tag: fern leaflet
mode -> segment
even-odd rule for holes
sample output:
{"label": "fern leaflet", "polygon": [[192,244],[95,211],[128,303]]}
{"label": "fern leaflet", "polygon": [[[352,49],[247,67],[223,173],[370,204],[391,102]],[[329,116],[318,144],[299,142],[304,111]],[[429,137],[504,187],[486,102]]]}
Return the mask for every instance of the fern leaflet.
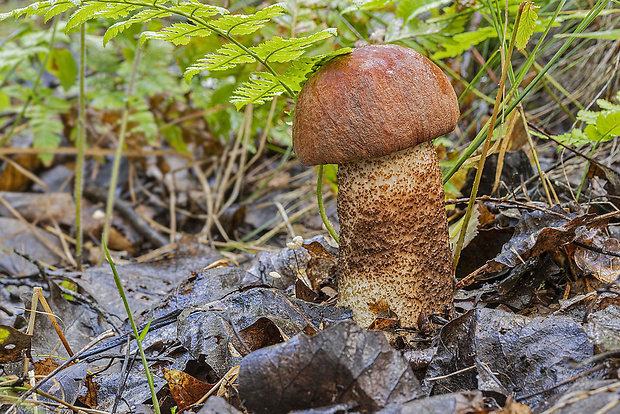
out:
{"label": "fern leaflet", "polygon": [[94,18],[111,18],[116,19],[126,17],[131,12],[142,7],[137,5],[121,3],[117,4],[99,1],[94,2],[88,2],[71,15],[65,26],[65,32],[67,32]]}
{"label": "fern leaflet", "polygon": [[[57,3],[52,0],[46,0],[48,1],[36,2],[31,4],[25,7],[16,9],[5,13],[0,13],[0,20],[4,20],[8,18],[13,17],[16,19],[20,17],[30,17],[36,14],[40,14],[48,10]],[[72,1],[65,1],[59,3],[67,3],[73,5]]]}
{"label": "fern leaflet", "polygon": [[251,15],[244,15],[240,14],[236,15],[227,15],[220,18],[210,24],[224,33],[228,36],[235,35],[245,35],[253,33],[261,29],[270,19],[284,14],[286,10],[283,3],[279,3],[264,8]]}
{"label": "fern leaflet", "polygon": [[449,42],[446,42],[443,46],[445,50],[437,52],[431,57],[434,59],[442,59],[448,57],[454,57],[459,55],[473,46],[491,37],[497,37],[497,34],[494,28],[490,27],[484,27],[474,31],[457,34],[451,38]]}
{"label": "fern leaflet", "polygon": [[143,10],[133,16],[129,19],[124,21],[118,22],[109,27],[104,36],[103,41],[104,47],[112,39],[133,25],[137,23],[146,22],[154,18],[162,18],[169,17],[172,13],[164,11],[156,10],[150,10],[146,9],[148,10]]}
{"label": "fern leaflet", "polygon": [[230,102],[235,104],[237,110],[248,104],[263,104],[284,93],[286,89],[276,76],[268,72],[259,72],[252,75],[253,76],[250,80],[245,82],[234,91],[232,96]]}
{"label": "fern leaflet", "polygon": [[140,46],[148,39],[154,39],[167,41],[172,43],[175,45],[187,45],[192,37],[206,37],[212,34],[211,31],[203,27],[188,23],[176,23],[157,32],[147,31],[143,32],[140,39]]}
{"label": "fern leaflet", "polygon": [[258,56],[265,61],[274,62],[287,62],[298,58],[305,53],[305,49],[311,46],[318,41],[323,40],[336,35],[336,29],[326,29],[312,35],[299,38],[284,39],[276,36],[272,39],[250,49]]}
{"label": "fern leaflet", "polygon": [[187,68],[185,72],[185,80],[189,83],[193,76],[202,71],[208,70],[211,71],[226,70],[234,67],[242,63],[250,63],[255,62],[254,58],[241,48],[235,44],[230,43],[223,46],[215,53],[208,55],[204,58],[199,60],[195,63]]}
{"label": "fern leaflet", "polygon": [[76,6],[70,2],[60,2],[59,4],[55,4],[47,10],[44,17],[44,21],[46,22],[57,15],[58,15]]}
{"label": "fern leaflet", "polygon": [[225,15],[230,13],[227,9],[216,6],[201,3],[195,0],[190,0],[168,7],[168,10],[183,15],[189,18],[200,19],[209,18],[218,14]]}
{"label": "fern leaflet", "polygon": [[276,76],[270,73],[264,72],[259,73],[249,81],[245,82],[233,92],[231,102],[235,104],[238,110],[248,104],[262,104],[269,101],[285,92],[287,87],[295,93],[299,92],[311,74],[315,71],[323,64],[334,57],[349,53],[351,52],[352,48],[343,48],[328,54],[301,58],[293,61],[284,74]]}

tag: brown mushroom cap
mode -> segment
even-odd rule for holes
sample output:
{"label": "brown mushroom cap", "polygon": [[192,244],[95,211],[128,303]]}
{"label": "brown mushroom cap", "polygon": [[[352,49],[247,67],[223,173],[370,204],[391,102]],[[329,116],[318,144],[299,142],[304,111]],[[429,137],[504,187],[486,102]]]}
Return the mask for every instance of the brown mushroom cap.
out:
{"label": "brown mushroom cap", "polygon": [[293,147],[301,163],[305,165],[340,163],[379,157],[414,146],[454,130],[459,115],[459,111],[456,95],[446,75],[430,60],[413,50],[396,45],[372,45],[356,49],[352,53],[331,60],[309,79],[299,94],[293,121]]}

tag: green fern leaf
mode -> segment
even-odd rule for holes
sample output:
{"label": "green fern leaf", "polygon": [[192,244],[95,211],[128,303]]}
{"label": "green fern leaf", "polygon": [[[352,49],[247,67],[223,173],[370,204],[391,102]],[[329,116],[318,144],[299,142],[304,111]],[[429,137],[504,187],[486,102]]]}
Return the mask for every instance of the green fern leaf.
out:
{"label": "green fern leaf", "polygon": [[612,112],[608,113],[604,112],[600,113],[596,120],[596,128],[604,141],[608,141],[612,139],[617,136],[620,136],[620,112]]}
{"label": "green fern leaf", "polygon": [[245,35],[253,33],[260,29],[271,19],[285,13],[284,3],[278,3],[264,8],[251,15],[244,15],[240,14],[236,15],[227,15],[220,18],[210,24],[229,36],[232,35]]}
{"label": "green fern leaf", "polygon": [[419,15],[437,8],[445,4],[451,3],[451,0],[403,0],[397,5],[395,16],[402,18],[404,22],[406,22]]}
{"label": "green fern leaf", "polygon": [[72,8],[76,7],[76,5],[68,1],[64,1],[54,5],[48,9],[46,13],[45,12],[44,21],[46,22],[52,18]]}
{"label": "green fern leaf", "polygon": [[150,10],[146,9],[148,10],[143,10],[131,17],[130,19],[113,24],[106,32],[104,36],[103,41],[104,47],[112,39],[133,25],[137,23],[146,22],[152,19],[157,18],[163,18],[167,17],[172,14],[169,12],[158,10]]}
{"label": "green fern leaf", "polygon": [[577,120],[578,120],[585,123],[590,125],[595,124],[596,124],[596,119],[600,113],[600,112],[596,111],[580,110],[577,115]]}
{"label": "green fern leaf", "polygon": [[169,10],[179,14],[192,16],[192,18],[196,18],[201,19],[208,18],[214,16],[218,14],[225,15],[229,13],[227,9],[220,7],[201,3],[195,0],[191,0],[178,4],[174,5],[168,8]]}
{"label": "green fern leaf", "polygon": [[616,112],[620,112],[620,105],[616,104],[614,104],[604,99],[598,99],[596,102],[601,109],[608,111]]}
{"label": "green fern leaf", "polygon": [[524,50],[525,47],[532,35],[536,26],[536,22],[538,18],[537,12],[535,11],[541,7],[535,6],[531,1],[527,1],[522,4],[524,5],[516,36],[515,44],[519,50]]}
{"label": "green fern leaf", "polygon": [[285,92],[285,88],[274,75],[268,72],[260,72],[254,74],[252,79],[245,82],[233,92],[233,95],[229,102],[236,104],[235,105],[238,111],[247,104],[263,104],[269,101]]}
{"label": "green fern leaf", "polygon": [[167,41],[172,43],[175,45],[187,45],[192,37],[208,37],[212,32],[206,28],[187,23],[176,23],[157,32],[147,31],[142,33],[140,40],[140,46],[148,39],[154,39]]}
{"label": "green fern leaf", "polygon": [[[16,19],[20,17],[29,17],[36,14],[41,14],[48,11],[56,3],[51,0],[46,1],[36,2],[25,7],[16,9],[5,13],[0,13],[0,21],[12,17]],[[71,3],[69,0],[67,3]]]}
{"label": "green fern leaf", "polygon": [[299,92],[309,77],[323,65],[328,61],[338,56],[350,53],[354,49],[350,48],[342,48],[327,54],[310,57],[303,57],[292,62],[285,73],[278,78],[278,79],[284,83],[294,92]]}
{"label": "green fern leaf", "polygon": [[312,57],[304,57],[293,61],[284,74],[278,78],[284,83],[294,92],[299,92],[307,80],[314,71],[323,56],[316,56]]}
{"label": "green fern leaf", "polygon": [[117,19],[126,17],[131,12],[142,7],[143,6],[123,3],[116,4],[102,1],[98,1],[96,2],[89,2],[71,15],[65,26],[65,32],[68,32],[89,20],[96,18],[110,18]]}
{"label": "green fern leaf", "polygon": [[255,62],[255,59],[237,45],[230,43],[232,44],[227,44],[220,48],[216,53],[208,55],[204,58],[199,60],[195,63],[186,69],[184,76],[187,83],[199,72],[208,70],[211,71],[227,70],[243,63],[250,63]]}
{"label": "green fern leaf", "polygon": [[[560,135],[553,136],[556,140],[566,145],[579,146],[591,143],[591,141],[587,135],[584,132],[577,128],[574,128],[571,132]],[[542,136],[540,137],[547,138]]]}
{"label": "green fern leaf", "polygon": [[287,62],[298,58],[305,53],[305,49],[317,42],[328,38],[337,34],[336,29],[326,29],[312,35],[299,38],[284,39],[280,37],[276,37],[250,49],[263,60],[271,62]]}
{"label": "green fern leaf", "polygon": [[391,4],[395,3],[395,0],[353,0],[353,4],[360,10],[377,10],[382,9]]}
{"label": "green fern leaf", "polygon": [[488,38],[497,37],[497,34],[494,28],[490,27],[484,27],[475,31],[458,34],[452,37],[451,42],[443,44],[445,50],[437,52],[431,57],[434,59],[442,59],[448,57],[454,57],[460,55],[471,47],[487,39]]}

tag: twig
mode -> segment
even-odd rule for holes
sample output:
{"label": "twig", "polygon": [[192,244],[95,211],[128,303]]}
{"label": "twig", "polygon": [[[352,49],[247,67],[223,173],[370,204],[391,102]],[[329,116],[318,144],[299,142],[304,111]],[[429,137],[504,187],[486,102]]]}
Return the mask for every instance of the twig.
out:
{"label": "twig", "polygon": [[[168,239],[150,227],[148,223],[139,215],[135,211],[133,207],[128,203],[119,199],[114,199],[114,209],[131,224],[136,231],[150,242],[157,247],[161,247],[168,244]],[[84,195],[89,198],[99,201],[104,202],[108,199],[105,190],[93,184],[90,184],[84,188]]]}
{"label": "twig", "polygon": [[474,365],[467,367],[457,371],[441,376],[433,377],[425,379],[428,381],[435,381],[449,378],[456,375],[475,369],[477,367]]}
{"label": "twig", "polygon": [[109,330],[104,332],[91,341],[86,346],[69,358],[62,364],[47,375],[34,386],[22,394],[19,398],[10,408],[7,412],[16,412],[18,405],[22,403],[25,399],[40,388],[44,384],[52,378],[58,373],[78,359],[83,354],[97,343],[109,337],[115,336],[113,330]]}
{"label": "twig", "polygon": [[603,249],[599,247],[585,244],[577,241],[573,241],[572,243],[576,245],[585,249],[589,250],[602,254],[611,256],[618,257],[620,258],[620,253]]}

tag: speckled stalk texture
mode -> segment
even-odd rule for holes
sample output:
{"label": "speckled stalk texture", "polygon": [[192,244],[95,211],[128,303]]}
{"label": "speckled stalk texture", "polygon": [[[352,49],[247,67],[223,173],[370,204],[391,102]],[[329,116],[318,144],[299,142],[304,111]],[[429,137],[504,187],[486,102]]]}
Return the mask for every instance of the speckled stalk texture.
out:
{"label": "speckled stalk texture", "polygon": [[444,312],[450,308],[453,295],[453,283],[450,270],[451,256],[441,175],[433,143],[428,142],[379,158],[340,164],[338,172],[338,212],[340,223],[340,260],[339,303],[352,309],[357,323],[364,327],[370,326],[379,313],[389,310],[398,315],[401,327],[417,327],[420,313],[424,311],[426,315]]}

